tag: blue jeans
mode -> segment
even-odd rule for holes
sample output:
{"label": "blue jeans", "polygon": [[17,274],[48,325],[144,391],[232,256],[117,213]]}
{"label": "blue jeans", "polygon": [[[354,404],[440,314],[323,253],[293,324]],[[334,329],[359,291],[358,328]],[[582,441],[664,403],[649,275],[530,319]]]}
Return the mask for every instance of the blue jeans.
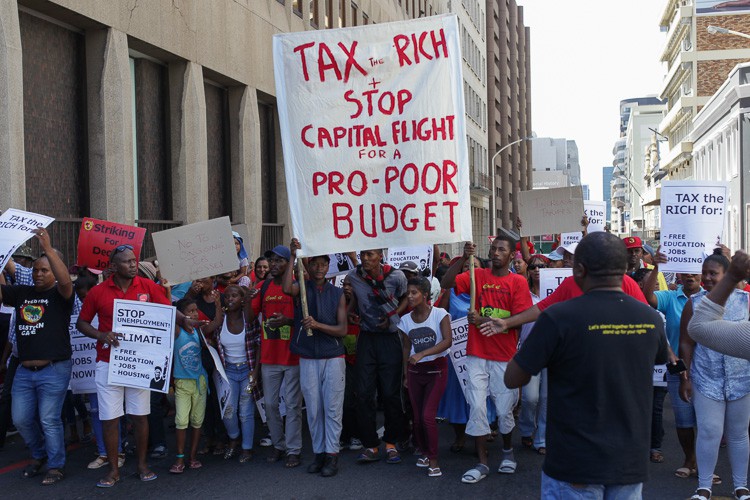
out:
{"label": "blue jeans", "polygon": [[307,419],[312,440],[313,452],[317,454],[324,453],[335,454],[339,453],[339,443],[342,427],[342,421],[346,366],[344,358],[320,359],[309,359],[301,358],[300,363],[300,381],[301,389],[307,409]]}
{"label": "blue jeans", "polygon": [[559,481],[548,476],[542,471],[541,494],[542,500],[638,500],[642,498],[642,489],[643,483],[639,483],[620,485],[603,485],[589,484],[575,485],[563,481]]}
{"label": "blue jeans", "polygon": [[[63,404],[71,376],[72,361],[66,360],[52,363],[36,372],[19,365],[14,378],[12,392],[12,414],[14,423],[22,436],[30,451],[33,459],[40,460],[46,456],[49,469],[59,469],[65,466],[65,457],[64,430],[61,417]],[[39,421],[35,418],[38,413]]]}
{"label": "blue jeans", "polygon": [[242,450],[252,450],[253,446],[254,432],[254,417],[255,405],[253,396],[244,391],[248,383],[249,369],[246,363],[240,366],[227,363],[225,369],[231,388],[231,392],[229,404],[232,408],[232,412],[228,418],[222,418],[230,439],[235,440],[242,434]]}

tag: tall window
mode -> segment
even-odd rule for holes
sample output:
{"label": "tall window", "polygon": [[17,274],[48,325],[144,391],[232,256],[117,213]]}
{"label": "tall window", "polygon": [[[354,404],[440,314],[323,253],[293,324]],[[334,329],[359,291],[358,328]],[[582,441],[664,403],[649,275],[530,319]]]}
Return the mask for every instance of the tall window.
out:
{"label": "tall window", "polygon": [[339,21],[338,26],[341,27],[346,27],[346,3],[344,0],[340,0],[339,3]]}
{"label": "tall window", "polygon": [[333,9],[332,0],[326,0],[325,26],[328,30],[329,29],[333,27]]}
{"label": "tall window", "polygon": [[352,2],[351,4],[352,12],[352,26],[358,26],[358,7],[356,3]]}
{"label": "tall window", "polygon": [[319,24],[318,5],[318,0],[310,0],[309,7],[310,5],[310,22],[313,27],[318,28]]}
{"label": "tall window", "polygon": [[223,88],[206,81],[204,87],[206,102],[207,141],[208,167],[209,218],[215,218],[223,216],[231,216],[231,176],[229,145],[228,108],[228,91]]}
{"label": "tall window", "polygon": [[293,0],[292,4],[293,12],[297,15],[301,17],[302,13],[302,11],[301,0]]}

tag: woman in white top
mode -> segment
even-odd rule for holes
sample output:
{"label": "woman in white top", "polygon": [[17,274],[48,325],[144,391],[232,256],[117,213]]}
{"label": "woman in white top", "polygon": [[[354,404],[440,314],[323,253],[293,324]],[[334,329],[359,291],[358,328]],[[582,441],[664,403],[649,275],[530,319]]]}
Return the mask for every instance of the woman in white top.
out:
{"label": "woman in white top", "polygon": [[450,314],[443,309],[433,307],[430,302],[430,281],[421,277],[409,279],[407,290],[407,302],[412,311],[400,319],[399,328],[403,341],[405,385],[408,389],[413,412],[413,433],[416,445],[423,455],[417,460],[417,467],[428,467],[428,476],[435,477],[443,475],[437,461],[438,441],[438,433],[436,421],[437,410],[447,383],[448,372],[447,357],[452,341]]}

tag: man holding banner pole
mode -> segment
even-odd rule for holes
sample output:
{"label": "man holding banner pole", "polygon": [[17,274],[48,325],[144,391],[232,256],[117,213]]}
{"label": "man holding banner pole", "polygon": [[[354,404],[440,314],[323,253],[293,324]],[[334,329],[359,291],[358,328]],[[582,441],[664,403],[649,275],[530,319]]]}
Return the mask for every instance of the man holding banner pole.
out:
{"label": "man holding banner pole", "polygon": [[488,457],[486,442],[490,431],[486,402],[488,394],[492,399],[497,411],[503,443],[502,459],[497,472],[507,474],[514,473],[517,465],[514,457],[511,439],[513,429],[515,425],[512,411],[518,399],[518,390],[506,388],[503,380],[506,367],[515,354],[518,342],[518,331],[514,329],[488,333],[480,332],[480,327],[494,318],[504,318],[521,312],[532,307],[531,296],[527,282],[521,275],[509,273],[509,264],[514,254],[515,242],[510,236],[502,235],[494,239],[488,253],[492,264],[490,269],[476,269],[473,284],[469,272],[459,274],[465,262],[475,254],[477,246],[469,242],[465,243],[463,256],[449,268],[442,282],[443,288],[455,288],[457,294],[472,293],[475,297],[477,310],[471,309],[468,314],[469,326],[466,363],[468,375],[466,398],[470,406],[470,413],[466,428],[466,434],[475,437],[479,463],[465,473],[461,482],[472,484],[478,482],[489,474]]}
{"label": "man holding banner pole", "polygon": [[[108,379],[111,346],[119,345],[118,334],[112,331],[114,299],[121,299],[170,305],[164,288],[150,280],[137,276],[137,259],[131,245],[119,245],[110,252],[110,268],[113,274],[103,282],[93,288],[86,297],[76,326],[81,333],[97,340],[97,353],[96,382],[100,416],[103,426],[105,444],[111,472],[97,482],[97,487],[106,488],[114,486],[120,479],[118,460],[118,435],[119,421],[126,411],[134,425],[139,476],[142,481],[151,481],[158,477],[149,469],[146,459],[148,436],[148,422],[147,417],[150,413],[150,390],[110,385]],[[199,323],[189,319],[177,311],[177,322],[189,331]],[[98,329],[93,327],[91,321],[98,315],[99,324]]]}

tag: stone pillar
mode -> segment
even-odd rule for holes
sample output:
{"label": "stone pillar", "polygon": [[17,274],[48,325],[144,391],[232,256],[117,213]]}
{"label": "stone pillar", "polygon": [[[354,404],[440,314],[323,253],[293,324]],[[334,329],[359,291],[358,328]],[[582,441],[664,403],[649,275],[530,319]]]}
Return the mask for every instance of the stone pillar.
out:
{"label": "stone pillar", "polygon": [[18,10],[16,0],[0,0],[0,187],[0,210],[11,208],[26,209],[25,185],[24,134],[23,90],[22,52]]}
{"label": "stone pillar", "polygon": [[206,104],[202,66],[192,62],[174,62],[169,64],[170,111],[173,217],[185,224],[208,220],[207,126],[206,121]]}
{"label": "stone pillar", "polygon": [[90,216],[133,225],[135,217],[134,184],[133,89],[127,38],[126,33],[110,28],[91,30],[86,33],[86,53],[90,194]]}
{"label": "stone pillar", "polygon": [[231,176],[231,190],[233,222],[247,224],[250,241],[246,241],[245,245],[253,258],[257,258],[261,253],[262,214],[261,153],[261,139],[259,113],[256,89],[245,86],[239,86],[228,89],[229,105]]}

